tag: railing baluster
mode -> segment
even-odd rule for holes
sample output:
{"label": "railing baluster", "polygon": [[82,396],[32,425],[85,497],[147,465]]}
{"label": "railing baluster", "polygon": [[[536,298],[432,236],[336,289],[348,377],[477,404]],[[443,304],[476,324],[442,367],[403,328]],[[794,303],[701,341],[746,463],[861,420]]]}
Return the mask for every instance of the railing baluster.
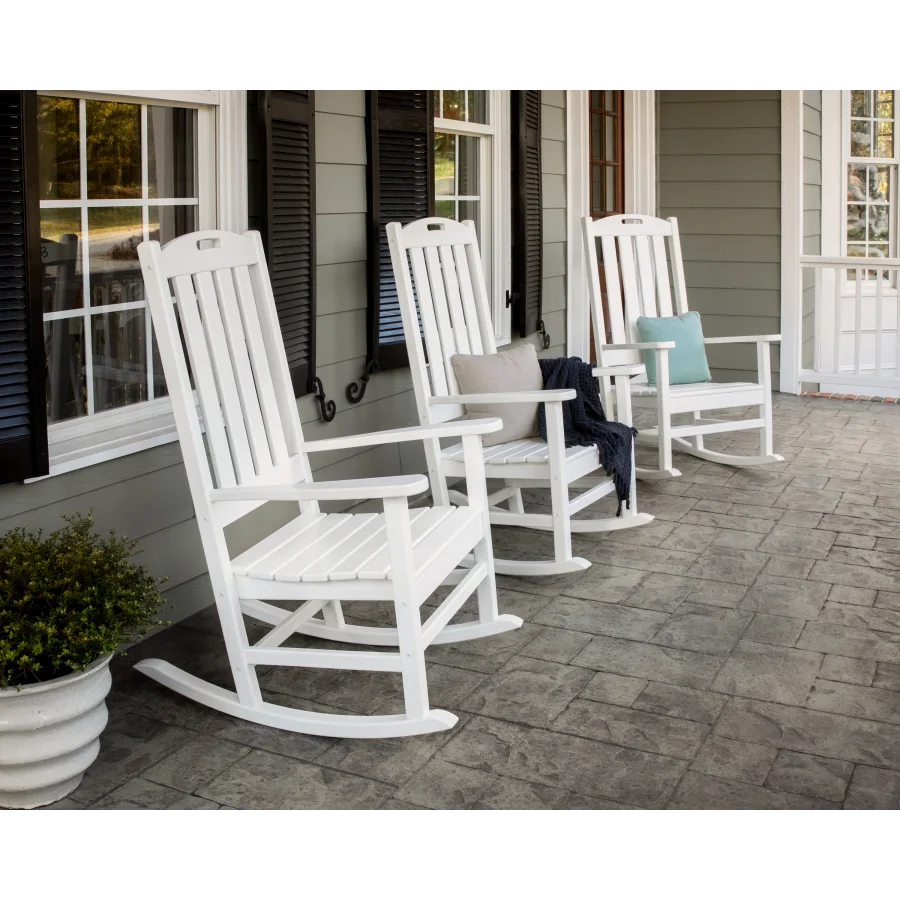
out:
{"label": "railing baluster", "polygon": [[876,293],[875,302],[876,306],[875,313],[875,338],[876,342],[875,351],[875,371],[876,377],[882,376],[882,345],[883,323],[883,270],[879,269],[876,272]]}
{"label": "railing baluster", "polygon": [[855,308],[854,312],[855,320],[854,327],[855,331],[854,338],[854,370],[855,374],[859,375],[861,370],[861,343],[862,321],[862,269],[857,265],[856,273]]}
{"label": "railing baluster", "polygon": [[814,367],[815,371],[821,371],[823,366],[822,324],[823,320],[822,311],[822,291],[823,285],[822,268],[816,266],[814,273]]}
{"label": "railing baluster", "polygon": [[840,372],[841,366],[841,282],[841,271],[835,266],[834,273],[834,332],[833,355],[833,370],[836,374]]}
{"label": "railing baluster", "polygon": [[894,378],[900,378],[900,286],[898,286],[898,291],[896,301],[895,344],[895,367]]}

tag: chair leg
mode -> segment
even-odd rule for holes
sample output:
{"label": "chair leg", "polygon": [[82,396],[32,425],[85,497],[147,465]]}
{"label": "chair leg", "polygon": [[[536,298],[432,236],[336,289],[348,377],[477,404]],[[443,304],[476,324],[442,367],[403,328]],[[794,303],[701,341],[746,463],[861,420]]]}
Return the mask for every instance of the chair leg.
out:
{"label": "chair leg", "polygon": [[515,492],[512,497],[509,498],[508,505],[509,511],[518,514],[524,514],[525,511],[521,488],[515,487],[514,483],[506,482],[504,483],[508,486],[514,487]]}
{"label": "chair leg", "polygon": [[[695,435],[692,440],[692,442],[697,450],[704,450],[704,435]],[[703,417],[701,412],[694,411],[693,416],[694,422],[698,423]]]}
{"label": "chair leg", "polygon": [[557,403],[549,403],[545,405],[549,448],[551,501],[553,521],[554,545],[555,561],[558,564],[572,561],[571,528],[569,510],[569,493],[564,471],[564,462],[565,446],[563,432],[562,407]]}

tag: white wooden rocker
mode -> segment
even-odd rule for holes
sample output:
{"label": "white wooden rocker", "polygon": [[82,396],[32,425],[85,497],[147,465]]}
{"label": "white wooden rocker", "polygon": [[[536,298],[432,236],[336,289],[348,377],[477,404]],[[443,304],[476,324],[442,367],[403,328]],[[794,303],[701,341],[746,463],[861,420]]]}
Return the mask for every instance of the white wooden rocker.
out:
{"label": "white wooden rocker", "polygon": [[[672,461],[673,447],[708,461],[735,466],[751,466],[783,461],[783,457],[773,452],[773,434],[770,344],[780,342],[780,335],[725,337],[706,337],[705,344],[755,343],[757,347],[758,382],[669,384],[668,350],[676,345],[672,342],[640,343],[636,324],[638,317],[667,317],[687,313],[688,307],[677,220],[629,214],[593,219],[589,216],[582,219],[597,361],[603,367],[623,366],[624,377],[615,380],[630,388],[630,402],[637,408],[657,409],[657,428],[640,428],[639,440],[658,446],[658,469],[637,468],[637,477],[648,480],[680,476]],[[705,449],[703,436],[743,430],[759,430],[760,453],[747,456]],[[760,414],[758,418],[736,420],[704,417],[710,410],[739,408],[759,405]],[[597,252],[597,238],[600,245],[613,343],[607,344]],[[654,351],[656,359],[657,386],[649,386],[640,351]],[[672,416],[682,413],[692,413],[693,423],[673,425]],[[628,391],[616,391],[617,403],[628,399]],[[674,294],[674,308],[666,250],[667,242]],[[612,397],[607,383],[605,402]]]}
{"label": "white wooden rocker", "polygon": [[[501,427],[497,418],[307,442],[303,438],[260,235],[205,231],[180,237],[161,249],[157,241],[140,244],[139,255],[204,550],[236,690],[216,686],[158,659],[144,660],[135,667],[175,692],[227,714],[285,730],[332,736],[381,738],[433,732],[452,727],[458,717],[429,707],[424,652],[429,645],[493,635],[520,627],[521,618],[498,614],[480,435]],[[308,453],[407,441],[431,440],[450,435],[461,437],[470,506],[409,509],[407,499],[428,489],[423,474],[318,483],[312,481]],[[284,707],[263,700],[255,667],[271,665],[402,673],[405,714],[370,716],[327,714]],[[265,503],[273,500],[298,502],[298,517],[235,558],[230,560],[223,528]],[[344,623],[341,600],[389,601],[394,604],[397,628],[366,627]],[[281,646],[294,633],[356,644],[398,647],[397,651],[306,649]],[[320,501],[356,501],[383,500],[383,514],[324,514]],[[457,585],[423,625],[419,609],[439,585]],[[447,624],[469,596],[477,594],[478,621]],[[243,615],[274,626],[251,646]],[[206,434],[207,454],[179,330],[183,334]],[[271,604],[270,600],[297,602],[294,612]]]}
{"label": "white wooden rocker", "polygon": [[[651,515],[638,513],[633,468],[629,509],[623,508],[622,516],[576,520],[573,516],[616,490],[611,476],[595,476],[602,466],[595,446],[564,446],[562,403],[575,397],[575,390],[549,390],[461,395],[451,359],[456,354],[492,354],[497,352],[486,287],[474,223],[427,217],[404,226],[393,222],[386,227],[421,425],[430,427],[465,415],[465,403],[545,403],[548,441],[536,437],[484,448],[486,477],[503,481],[505,486],[488,496],[491,523],[554,531],[554,559],[545,561],[495,560],[497,573],[530,576],[543,576],[588,569],[590,562],[572,555],[571,533],[604,532],[640,526],[653,520]],[[462,444],[442,448],[437,435],[426,442],[425,447],[433,497],[439,504],[469,502],[464,494],[449,488],[448,481],[464,475]],[[522,488],[550,487],[553,514],[526,513],[524,506]],[[589,488],[574,498],[569,497],[570,484],[591,475]],[[508,509],[497,506],[506,500]]]}

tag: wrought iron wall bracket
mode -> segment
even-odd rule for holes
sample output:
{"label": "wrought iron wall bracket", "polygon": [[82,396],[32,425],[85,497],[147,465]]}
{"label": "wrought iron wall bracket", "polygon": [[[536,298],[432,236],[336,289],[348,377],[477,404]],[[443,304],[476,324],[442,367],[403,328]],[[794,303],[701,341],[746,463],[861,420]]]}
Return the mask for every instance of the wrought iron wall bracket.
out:
{"label": "wrought iron wall bracket", "polygon": [[334,418],[336,414],[336,404],[334,400],[327,400],[323,384],[320,378],[317,376],[313,378],[314,392],[314,397],[319,406],[322,420],[326,422],[331,422]]}
{"label": "wrought iron wall bracket", "polygon": [[359,403],[364,397],[370,377],[378,372],[379,367],[377,359],[370,359],[366,364],[364,371],[358,383],[355,381],[350,383],[347,387],[345,392],[347,398],[350,403]]}
{"label": "wrought iron wall bracket", "polygon": [[551,345],[551,338],[546,330],[544,321],[540,320],[538,323],[538,332],[540,336],[540,344],[542,349],[545,350],[549,349]]}

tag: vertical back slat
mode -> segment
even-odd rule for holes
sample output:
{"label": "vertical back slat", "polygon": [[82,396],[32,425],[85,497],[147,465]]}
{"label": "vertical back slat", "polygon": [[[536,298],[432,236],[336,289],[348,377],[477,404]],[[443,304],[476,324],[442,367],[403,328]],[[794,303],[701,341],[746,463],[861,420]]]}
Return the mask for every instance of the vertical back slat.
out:
{"label": "vertical back slat", "polygon": [[429,246],[424,249],[427,275],[431,288],[442,351],[442,362],[445,368],[446,378],[451,393],[458,393],[458,386],[453,368],[450,362],[451,357],[458,352],[449,313],[438,251],[437,247]]}
{"label": "vertical back slat", "polygon": [[484,353],[479,319],[476,309],[467,256],[463,245],[454,245],[452,249],[461,300],[463,314],[470,347],[470,352],[479,355]]}
{"label": "vertical back slat", "polygon": [[[621,236],[617,239],[622,283],[624,294],[624,305],[626,329],[628,336],[626,342],[637,341],[636,322],[637,318],[644,314],[637,282],[633,242],[631,236]],[[608,304],[612,315],[612,302],[609,276],[607,280],[608,290]],[[604,245],[604,262],[607,258],[606,249]]]}
{"label": "vertical back slat", "polygon": [[[477,243],[474,241],[466,245],[465,249],[468,266],[481,335],[483,349],[485,353],[496,353],[496,344],[488,294],[485,281],[483,268]],[[466,221],[467,226],[475,233],[474,222]]]}
{"label": "vertical back slat", "polygon": [[[602,237],[600,241],[602,250],[604,271],[607,290],[607,302],[610,330],[613,343],[627,343],[632,340],[632,336],[626,326],[623,301],[621,289],[621,278],[615,237]],[[600,338],[601,343],[605,342],[605,334],[595,335],[595,339]],[[602,304],[598,307],[602,311]]]}
{"label": "vertical back slat", "polygon": [[233,269],[234,281],[251,365],[256,385],[256,390],[273,460],[276,466],[288,461],[289,456],[268,359],[267,349],[261,330],[248,267],[240,266]]}
{"label": "vertical back slat", "polygon": [[453,252],[450,246],[445,245],[439,247],[439,254],[446,295],[450,313],[450,317],[454,333],[456,346],[459,353],[468,354],[472,352],[462,306]]}
{"label": "vertical back slat", "polygon": [[648,317],[656,317],[661,314],[657,311],[656,293],[656,287],[653,275],[651,259],[649,237],[641,235],[634,238],[640,283],[639,285],[643,314]]}
{"label": "vertical back slat", "polygon": [[412,248],[409,253],[424,335],[425,346],[427,354],[433,394],[437,396],[445,396],[450,393],[446,379],[443,356],[435,311],[435,305],[432,295],[425,262],[424,251],[420,248]]}
{"label": "vertical back slat", "polygon": [[673,315],[672,299],[671,295],[669,270],[665,250],[665,238],[659,235],[655,235],[651,239],[658,297],[659,313],[660,317],[669,317]]}
{"label": "vertical back slat", "polygon": [[201,321],[191,276],[183,275],[173,279],[177,304],[184,338],[199,399],[209,450],[218,487],[232,487],[236,485],[235,473],[227,438],[205,334]]}
{"label": "vertical back slat", "polygon": [[[303,436],[282,337],[273,293],[265,262],[265,257],[259,232],[250,232],[257,254],[258,262],[249,268],[250,279],[265,346],[271,349],[267,357],[289,454],[294,455],[302,452]],[[304,465],[306,479],[310,477],[308,461]]]}
{"label": "vertical back slat", "polygon": [[227,342],[211,272],[200,272],[194,276],[203,325],[205,330],[221,406],[224,416],[228,439],[238,482],[243,483],[253,478],[255,474],[247,433],[235,378],[235,373]]}
{"label": "vertical back slat", "polygon": [[667,220],[672,228],[672,233],[669,239],[670,243],[670,255],[675,302],[675,311],[676,315],[682,315],[688,311],[686,286],[680,243],[680,237],[676,218],[672,217]]}
{"label": "vertical back slat", "polygon": [[861,368],[862,307],[862,269],[857,266],[856,273],[855,296],[854,323],[854,370],[855,374],[860,374]]}
{"label": "vertical back slat", "polygon": [[232,270],[223,269],[213,272],[213,281],[219,300],[221,314],[244,418],[254,466],[257,473],[261,474],[270,470],[273,464],[260,402],[248,352],[248,347],[241,315],[237,300]]}

